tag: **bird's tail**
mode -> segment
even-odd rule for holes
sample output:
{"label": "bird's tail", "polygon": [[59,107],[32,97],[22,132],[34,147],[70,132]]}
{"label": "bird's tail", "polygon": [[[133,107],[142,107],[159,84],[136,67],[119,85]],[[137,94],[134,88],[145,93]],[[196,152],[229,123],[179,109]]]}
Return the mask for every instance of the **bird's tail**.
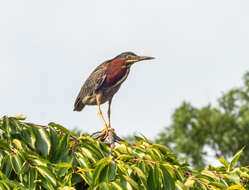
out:
{"label": "bird's tail", "polygon": [[83,101],[79,101],[75,102],[74,106],[74,110],[72,111],[81,111],[85,106],[86,105],[81,102]]}

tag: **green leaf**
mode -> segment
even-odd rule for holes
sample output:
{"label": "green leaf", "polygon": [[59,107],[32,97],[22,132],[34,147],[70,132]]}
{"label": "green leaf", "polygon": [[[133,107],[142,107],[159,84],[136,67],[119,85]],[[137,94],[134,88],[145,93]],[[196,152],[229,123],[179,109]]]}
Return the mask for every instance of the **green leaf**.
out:
{"label": "green leaf", "polygon": [[153,175],[154,165],[150,165],[152,166],[148,166],[148,172],[147,183],[149,187],[149,189],[153,189],[154,187],[154,180]]}
{"label": "green leaf", "polygon": [[227,180],[228,179],[230,183],[236,184],[240,184],[240,182],[241,180],[239,175],[235,173],[234,173],[230,172],[232,173],[226,174],[223,175],[223,179]]}
{"label": "green leaf", "polygon": [[6,143],[4,143],[6,142],[1,139],[0,140],[0,149],[1,149],[5,150],[9,152],[10,150],[10,145]]}
{"label": "green leaf", "polygon": [[175,184],[176,185],[176,189],[179,190],[187,190],[189,189],[185,186],[184,185],[181,181],[177,180]]}
{"label": "green leaf", "polygon": [[[97,185],[98,183],[102,182],[102,181],[105,176],[107,171],[107,167],[106,167],[111,161],[111,159],[109,158],[104,158],[102,159],[96,163],[96,167],[97,166],[94,171],[93,176],[93,185]],[[104,176],[101,177],[101,175],[103,175],[104,173]]]}
{"label": "green leaf", "polygon": [[43,166],[36,166],[36,167],[39,172],[43,177],[48,179],[55,187],[57,183],[56,181],[57,181],[55,176],[54,175],[50,170]]}
{"label": "green leaf", "polygon": [[[219,181],[220,178],[212,171],[206,170],[202,170],[200,173],[202,174],[200,176],[206,179],[211,182],[217,180],[215,181]],[[197,174],[196,177],[198,176]]]}
{"label": "green leaf", "polygon": [[81,167],[86,168],[90,168],[91,167],[90,160],[89,162],[88,158],[84,157],[81,153],[75,152],[76,157],[75,157]]}
{"label": "green leaf", "polygon": [[227,171],[231,171],[239,158],[241,155],[245,147],[245,145],[241,150],[236,153],[232,159],[231,163],[229,165],[229,170]]}
{"label": "green leaf", "polygon": [[33,190],[34,189],[35,190],[37,185],[36,180],[37,182],[38,173],[36,169],[34,168],[30,168],[29,172],[28,173],[28,184],[29,188]]}
{"label": "green leaf", "polygon": [[171,152],[167,147],[160,144],[155,144],[151,145],[152,148],[156,148],[160,150],[162,153],[162,154],[166,155],[170,153],[171,155],[172,153]]}
{"label": "green leaf", "polygon": [[2,171],[5,175],[5,176],[9,177],[11,173],[12,169],[12,165],[10,160],[10,156],[8,155],[6,155],[3,159],[1,165],[1,170],[0,171]]}
{"label": "green leaf", "polygon": [[7,139],[10,140],[11,140],[10,129],[9,118],[6,116],[4,116],[3,119],[3,123],[1,129],[6,132],[7,136]]}
{"label": "green leaf", "polygon": [[65,187],[60,187],[59,190],[77,190],[75,188],[67,186],[63,186]]}
{"label": "green leaf", "polygon": [[[76,172],[86,181],[87,185],[88,183],[89,185],[93,178],[93,174],[92,170],[94,169],[91,169],[91,165],[88,159],[86,158],[80,153],[75,152],[75,159],[76,159],[78,163],[83,169],[80,169],[80,171]],[[85,169],[87,170],[84,170]]]}
{"label": "green leaf", "polygon": [[168,171],[166,166],[162,165],[160,167],[162,174],[162,176],[164,187],[165,188],[168,190],[174,190],[175,188],[175,184],[174,179],[173,179]]}
{"label": "green leaf", "polygon": [[124,154],[120,154],[117,158],[119,160],[124,161],[128,161],[132,159],[136,158],[135,155]]}
{"label": "green leaf", "polygon": [[48,155],[50,151],[51,147],[51,143],[47,130],[43,128],[38,128],[34,130],[36,137],[36,147],[39,151],[43,157],[47,158]]}
{"label": "green leaf", "polygon": [[222,189],[226,189],[227,187],[227,186],[221,183],[217,182],[212,182],[207,185],[210,185],[214,187],[215,187]]}
{"label": "green leaf", "polygon": [[148,189],[149,188],[147,183],[147,179],[146,175],[141,169],[137,167],[133,167],[133,171],[134,169],[135,171],[137,174],[137,175],[140,179],[145,189]]}
{"label": "green leaf", "polygon": [[25,125],[24,127],[26,128],[21,131],[22,141],[34,150],[36,149],[35,142],[36,144],[36,137],[33,130],[36,130],[32,128],[33,127],[27,126]]}
{"label": "green leaf", "polygon": [[65,160],[69,163],[62,162],[64,163],[54,164],[53,165],[57,166],[58,170],[57,168],[57,175],[60,177],[64,176],[69,172],[67,171],[73,167],[72,164],[74,159],[72,158],[74,157],[69,158],[69,157],[64,158],[66,159],[67,158],[69,159]]}
{"label": "green leaf", "polygon": [[11,163],[12,167],[14,170],[16,174],[20,174],[20,172],[22,168],[23,163],[19,155],[17,154],[13,155],[11,155],[10,158]]}
{"label": "green leaf", "polygon": [[39,182],[39,186],[44,188],[41,189],[45,188],[47,190],[55,190],[58,188],[55,189],[52,183],[51,184],[51,180],[50,182],[48,178],[44,178],[42,176]]}
{"label": "green leaf", "polygon": [[13,139],[12,143],[16,146],[14,147],[17,148],[19,150],[24,151],[23,147],[22,146],[22,142],[21,141],[17,139]]}
{"label": "green leaf", "polygon": [[86,148],[82,147],[81,150],[83,151],[81,151],[83,154],[85,156],[94,163],[97,161],[97,160],[92,152],[90,151]]}
{"label": "green leaf", "polygon": [[229,190],[246,190],[243,186],[239,185],[233,185],[231,186],[230,186],[226,189]]}
{"label": "green leaf", "polygon": [[114,148],[114,152],[118,154],[119,155],[126,154],[130,154],[130,152],[127,146],[123,144],[122,144],[120,145],[119,145]]}
{"label": "green leaf", "polygon": [[25,120],[27,117],[26,116],[22,114],[19,114],[12,117],[18,120]]}
{"label": "green leaf", "polygon": [[59,143],[59,137],[54,128],[50,128],[50,132],[49,130],[50,134],[51,148],[50,155],[50,159],[56,162],[58,158],[55,156],[59,153],[57,153],[59,148],[58,149]]}
{"label": "green leaf", "polygon": [[130,177],[126,175],[125,175],[123,176],[122,176],[134,189],[139,190],[139,186],[137,182],[135,181]]}
{"label": "green leaf", "polygon": [[72,163],[64,163],[63,162],[56,164],[51,164],[58,167],[67,167],[71,168],[72,167]]}
{"label": "green leaf", "polygon": [[15,188],[21,190],[27,190],[22,184],[13,180],[6,179],[2,179],[1,181],[0,179],[0,183],[8,184],[8,185],[13,188],[10,189],[14,189]]}
{"label": "green leaf", "polygon": [[143,138],[138,136],[134,136],[137,142],[138,141],[144,141],[144,139]]}
{"label": "green leaf", "polygon": [[115,189],[120,190],[126,190],[127,188],[121,183],[117,181],[113,182],[111,182],[112,185]]}
{"label": "green leaf", "polygon": [[99,148],[98,144],[85,144],[85,145],[84,147],[89,150],[93,154],[95,158],[99,160],[105,157],[105,155],[101,149]]}
{"label": "green leaf", "polygon": [[218,158],[219,161],[221,161],[219,162],[223,164],[227,171],[229,167],[229,162],[223,158]]}
{"label": "green leaf", "polygon": [[4,182],[0,182],[0,190],[7,190],[5,189],[9,190],[10,188],[5,186],[8,185],[3,183]]}
{"label": "green leaf", "polygon": [[69,147],[69,137],[68,135],[64,135],[60,140],[59,142],[58,149],[57,147],[55,158],[54,158],[57,162],[60,161],[64,160],[64,158],[68,155]]}
{"label": "green leaf", "polygon": [[154,165],[153,170],[153,182],[155,189],[158,189],[159,187],[159,182],[158,184],[159,176],[158,164],[154,164],[153,167]]}
{"label": "green leaf", "polygon": [[66,134],[68,135],[75,136],[73,133],[59,124],[53,123],[55,122],[50,122],[48,125],[52,127],[54,127],[61,130],[62,131]]}
{"label": "green leaf", "polygon": [[113,190],[112,187],[112,185],[105,182],[104,182],[99,185],[98,186],[99,188],[97,189],[102,190]]}
{"label": "green leaf", "polygon": [[108,170],[109,168],[107,175],[108,179],[108,183],[109,182],[114,180],[116,175],[117,175],[116,172],[116,163],[114,162],[110,162],[108,166]]}
{"label": "green leaf", "polygon": [[195,181],[193,178],[188,178],[184,184],[185,187],[189,187],[190,188],[194,187]]}

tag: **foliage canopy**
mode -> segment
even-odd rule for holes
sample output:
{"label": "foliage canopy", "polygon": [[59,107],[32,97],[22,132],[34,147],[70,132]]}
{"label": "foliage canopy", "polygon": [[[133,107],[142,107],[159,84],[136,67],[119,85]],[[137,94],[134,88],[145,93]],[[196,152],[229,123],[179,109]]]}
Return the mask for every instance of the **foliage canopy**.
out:
{"label": "foliage canopy", "polygon": [[213,167],[198,171],[195,170],[191,171],[186,163],[180,163],[174,154],[166,147],[159,144],[152,144],[145,138],[139,138],[135,145],[129,145],[126,143],[116,146],[112,152],[106,144],[86,136],[77,136],[65,128],[60,125],[53,123],[43,126],[21,121],[22,117],[10,117],[4,116],[0,121],[0,189],[3,190],[29,190],[44,189],[51,190],[55,189],[64,190],[70,190],[87,189],[91,190],[106,189],[120,190],[127,189],[163,189],[176,190],[215,189],[249,189],[249,171],[248,167],[233,168],[243,150],[240,150],[235,156],[230,164],[224,159],[220,159],[223,166],[217,168]]}
{"label": "foliage canopy", "polygon": [[[207,147],[215,151],[217,158],[223,156],[227,159],[232,157],[235,153],[245,145],[249,145],[249,71],[244,76],[244,84],[242,87],[233,89],[224,94],[218,101],[218,106],[214,107],[210,105],[205,106],[201,108],[196,108],[189,103],[183,102],[181,106],[176,109],[172,117],[172,124],[161,132],[156,140],[156,143],[164,144],[173,150],[179,156],[183,158],[189,158],[188,161],[195,167],[204,167],[205,163],[205,157],[207,153]],[[238,164],[245,165],[249,165],[249,150],[247,146]]]}

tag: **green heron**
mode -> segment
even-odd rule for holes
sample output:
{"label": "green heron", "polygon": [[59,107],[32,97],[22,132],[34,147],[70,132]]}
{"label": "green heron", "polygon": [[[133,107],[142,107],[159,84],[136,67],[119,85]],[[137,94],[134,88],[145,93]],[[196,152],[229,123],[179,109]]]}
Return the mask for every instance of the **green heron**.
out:
{"label": "green heron", "polygon": [[[130,71],[130,67],[136,62],[153,59],[153,57],[145,56],[138,56],[134,53],[130,52],[124,52],[112,59],[106,61],[97,67],[91,74],[85,82],[80,91],[76,99],[74,106],[74,111],[80,111],[87,105],[98,105],[98,114],[103,123],[105,127],[101,132],[100,139],[105,140],[111,130],[113,133],[114,131],[111,127],[110,117],[111,111],[111,105],[112,99],[114,95],[119,89],[121,85],[126,79]],[[107,116],[108,114],[108,123],[107,125],[101,111],[100,105],[108,101],[109,102]]]}

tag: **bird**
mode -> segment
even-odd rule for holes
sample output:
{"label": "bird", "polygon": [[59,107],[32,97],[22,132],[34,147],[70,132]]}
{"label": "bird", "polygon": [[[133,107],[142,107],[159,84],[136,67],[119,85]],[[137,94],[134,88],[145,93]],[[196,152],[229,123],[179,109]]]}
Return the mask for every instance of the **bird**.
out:
{"label": "bird", "polygon": [[[99,139],[103,141],[108,137],[109,131],[115,132],[111,125],[111,105],[113,97],[118,91],[124,81],[125,81],[129,74],[131,66],[135,63],[141,61],[154,59],[154,57],[146,56],[139,56],[132,52],[124,52],[109,60],[105,61],[101,64],[92,72],[84,83],[82,87],[79,92],[74,104],[74,111],[82,111],[86,105],[98,105],[98,114],[104,126],[104,130],[100,131],[101,134]],[[100,105],[106,103],[108,100],[108,109],[107,113],[108,117],[108,123],[106,123],[102,113]],[[120,138],[117,135],[115,141]]]}

